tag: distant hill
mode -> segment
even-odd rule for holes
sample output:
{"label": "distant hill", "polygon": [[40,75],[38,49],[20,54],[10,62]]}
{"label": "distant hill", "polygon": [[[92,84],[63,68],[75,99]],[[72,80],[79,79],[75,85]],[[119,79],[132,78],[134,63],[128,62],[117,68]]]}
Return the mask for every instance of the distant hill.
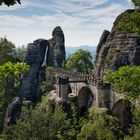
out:
{"label": "distant hill", "polygon": [[66,56],[67,58],[72,54],[78,50],[80,49],[87,50],[90,52],[94,60],[96,52],[96,47],[94,46],[84,46],[70,47],[66,47],[68,46],[65,47],[66,51]]}

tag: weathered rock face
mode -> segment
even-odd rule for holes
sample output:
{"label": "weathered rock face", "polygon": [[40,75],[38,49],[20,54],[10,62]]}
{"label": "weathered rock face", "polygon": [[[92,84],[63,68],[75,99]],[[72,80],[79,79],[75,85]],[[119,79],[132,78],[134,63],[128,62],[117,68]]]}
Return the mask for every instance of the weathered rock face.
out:
{"label": "weathered rock face", "polygon": [[39,83],[45,80],[45,74],[44,67],[42,67],[42,64],[44,60],[45,52],[47,46],[48,48],[48,42],[47,40],[39,39],[40,40],[36,40],[32,43],[28,44],[27,51],[26,55],[25,62],[26,63],[30,66],[30,68],[29,72],[23,74],[20,89],[20,93],[19,93],[21,98],[25,98],[25,100],[29,100],[33,102],[34,103],[36,103],[37,99],[37,91],[38,83]]}
{"label": "weathered rock face", "polygon": [[[20,93],[19,93],[21,98],[25,98],[25,100],[28,100],[34,103],[36,103],[38,96],[38,86],[41,82],[45,81],[45,72],[44,61],[46,61],[47,66],[60,67],[61,67],[62,62],[65,60],[65,52],[64,39],[64,35],[62,30],[59,26],[55,28],[52,33],[53,37],[52,39],[48,40],[40,39],[36,40],[32,43],[28,44],[26,57],[25,59],[25,63],[27,63],[30,67],[30,68],[29,72],[23,74],[23,77],[21,82]],[[47,53],[46,51],[47,49]]]}
{"label": "weathered rock face", "polygon": [[[15,98],[19,100],[14,100],[9,106],[7,109],[5,119],[5,124],[4,122],[5,128],[6,128],[8,124],[15,123],[17,118],[20,116],[22,104],[27,103],[25,104],[34,105],[37,103],[40,92],[40,86],[39,88],[40,83],[41,83],[46,80],[45,71],[45,66],[60,67],[61,67],[62,63],[65,59],[65,52],[64,39],[64,35],[62,30],[59,26],[55,28],[52,33],[53,38],[48,41],[49,40],[41,39],[36,40],[32,43],[29,43],[27,47],[26,57],[25,58],[24,62],[28,64],[30,66],[30,70],[22,75],[22,79],[21,81],[19,93],[17,98]],[[10,120],[8,119],[11,118]]]}
{"label": "weathered rock face", "polygon": [[58,26],[53,30],[52,34],[53,38],[49,40],[49,44],[48,55],[49,53],[48,60],[48,65],[56,67],[61,67],[62,62],[65,60],[65,47],[64,43],[65,41],[63,32],[61,28],[61,27]]}
{"label": "weathered rock face", "polygon": [[100,39],[99,43],[97,47],[96,53],[96,57],[95,61],[96,67],[95,66],[97,77],[100,77],[100,75],[102,68],[104,65],[105,58],[108,52],[109,48],[110,47],[106,47],[106,43],[107,39],[110,34],[110,32],[106,30],[104,30]]}
{"label": "weathered rock face", "polygon": [[8,126],[8,125],[12,124],[16,124],[16,119],[20,117],[21,113],[21,109],[22,105],[21,101],[19,97],[16,97],[11,104],[8,105],[5,116],[4,123],[4,128],[5,130]]}
{"label": "weathered rock face", "polygon": [[[119,15],[114,23],[111,33],[107,32],[109,31],[104,31],[102,35],[99,43],[97,49],[96,59],[95,62],[96,62],[95,66],[95,70],[98,77],[102,77],[104,73],[105,73],[107,69],[117,70],[120,67],[126,65],[140,65],[140,36],[135,36],[135,35],[131,33],[127,33],[124,31],[120,31],[117,26],[118,24],[118,22],[123,21],[123,15],[124,13],[120,14],[122,15]],[[133,10],[127,10],[127,12],[133,12]]]}
{"label": "weathered rock face", "polygon": [[[44,61],[46,61],[47,66],[60,67],[61,67],[62,62],[65,60],[65,52],[64,39],[64,35],[62,30],[59,26],[55,28],[52,33],[53,38],[48,41],[49,40],[41,39],[36,40],[32,43],[28,44],[27,50],[26,57],[24,62],[28,64],[30,67],[30,68],[29,72],[23,74],[19,93],[19,96],[21,100],[24,98],[24,100],[30,101],[35,104],[37,101],[38,97],[38,93],[39,83],[45,81],[45,67],[43,67]],[[47,52],[45,51],[48,50]]]}

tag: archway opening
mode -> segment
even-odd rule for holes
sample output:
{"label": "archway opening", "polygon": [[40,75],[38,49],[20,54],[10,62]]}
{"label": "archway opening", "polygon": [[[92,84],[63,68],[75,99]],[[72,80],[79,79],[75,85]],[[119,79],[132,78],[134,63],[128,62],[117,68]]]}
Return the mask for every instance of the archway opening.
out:
{"label": "archway opening", "polygon": [[69,83],[68,88],[68,94],[72,93],[72,89]]}
{"label": "archway opening", "polygon": [[132,106],[131,102],[129,102],[123,99],[121,99],[115,103],[112,110],[112,115],[117,117],[124,133],[127,134],[129,133],[128,129],[130,128],[130,124],[132,123],[132,114],[131,109],[132,111]]}
{"label": "archway opening", "polygon": [[78,94],[78,100],[79,114],[81,116],[85,116],[87,113],[88,111],[89,110],[87,109],[91,107],[93,102],[93,98],[94,98],[91,90],[87,87],[83,87],[83,89],[82,87]]}

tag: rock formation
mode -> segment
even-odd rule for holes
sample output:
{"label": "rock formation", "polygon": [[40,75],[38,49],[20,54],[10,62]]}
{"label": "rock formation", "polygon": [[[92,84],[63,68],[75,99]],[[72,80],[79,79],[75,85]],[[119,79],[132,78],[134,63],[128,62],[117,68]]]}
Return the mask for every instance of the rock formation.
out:
{"label": "rock formation", "polygon": [[120,14],[115,21],[112,29],[111,32],[105,30],[102,35],[98,45],[97,47],[95,63],[95,71],[94,69],[95,74],[98,79],[98,84],[97,88],[99,96],[98,99],[100,102],[99,106],[102,107],[108,108],[114,116],[116,116],[119,120],[124,133],[128,133],[128,129],[131,121],[131,109],[129,105],[125,103],[123,97],[119,94],[115,94],[114,91],[110,85],[111,84],[107,84],[100,82],[100,78],[104,77],[103,76],[109,69],[114,71],[119,69],[119,67],[128,65],[133,66],[133,65],[137,66],[140,65],[140,36],[137,36],[130,32],[119,30],[118,25],[119,22],[124,22],[124,15],[126,12],[130,13],[135,11],[133,10],[128,10],[123,13]]}
{"label": "rock formation", "polygon": [[[40,92],[40,86],[39,88],[40,83],[41,83],[46,80],[45,77],[45,65],[50,66],[58,68],[61,67],[62,63],[65,59],[65,54],[64,35],[62,30],[59,26],[55,28],[52,33],[53,38],[49,40],[41,39],[35,40],[33,43],[29,43],[27,47],[26,57],[25,58],[24,62],[27,63],[30,67],[29,71],[23,74],[22,75],[22,80],[21,80],[19,93],[17,98],[18,100],[19,101],[16,100],[11,103],[7,109],[7,110],[6,114],[10,114],[5,116],[5,126],[9,125],[7,124],[15,123],[17,118],[18,118],[20,113],[21,113],[21,104],[25,103],[26,101],[26,104],[34,105],[37,103]],[[16,111],[18,112],[15,112],[15,108],[20,108]],[[11,119],[9,121],[9,118],[13,118]],[[20,103],[17,102],[20,101]],[[10,113],[13,112],[15,113]]]}
{"label": "rock formation", "polygon": [[[118,28],[118,23],[121,21],[123,21],[123,17],[124,13],[121,13],[117,18],[114,23],[114,25],[111,32],[105,30],[102,35],[99,43],[97,49],[95,64],[95,69],[97,76],[102,77],[104,73],[105,73],[107,69],[116,70],[120,67],[126,65],[140,65],[140,43],[140,36],[137,36],[131,33],[128,33],[124,31],[120,31]],[[128,10],[124,12],[132,12],[135,10]]]}
{"label": "rock formation", "polygon": [[4,128],[5,130],[8,126],[8,125],[12,124],[16,124],[16,119],[20,117],[21,113],[22,104],[20,98],[18,97],[16,97],[11,104],[8,105],[5,116],[4,124]]}
{"label": "rock formation", "polygon": [[49,53],[48,60],[48,65],[56,67],[61,67],[62,62],[65,60],[65,48],[64,43],[65,41],[63,32],[61,28],[62,27],[57,26],[53,31],[52,34],[53,38],[48,41],[49,42],[49,46],[48,55]]}
{"label": "rock formation", "polygon": [[64,39],[64,35],[62,30],[61,27],[57,26],[53,31],[52,34],[53,38],[49,40],[40,39],[36,40],[32,43],[28,44],[26,57],[25,59],[25,63],[27,63],[30,67],[30,68],[29,72],[23,74],[23,77],[21,82],[20,93],[20,97],[33,102],[34,103],[36,103],[38,96],[38,86],[41,82],[45,81],[45,62],[43,61],[46,61],[46,65],[48,66],[57,67],[55,68],[61,67],[62,62],[65,60],[65,52]]}
{"label": "rock formation", "polygon": [[48,42],[47,40],[39,39],[37,40],[36,40],[32,43],[28,44],[27,51],[26,55],[25,60],[24,62],[28,64],[30,67],[30,68],[29,72],[25,73],[22,75],[22,79],[21,83],[20,90],[19,94],[20,98],[24,98],[25,100],[29,100],[33,102],[34,103],[36,103],[37,99],[37,92],[38,84],[45,80],[44,78],[45,76],[45,68],[43,67],[41,67],[44,59],[46,47],[48,47]]}

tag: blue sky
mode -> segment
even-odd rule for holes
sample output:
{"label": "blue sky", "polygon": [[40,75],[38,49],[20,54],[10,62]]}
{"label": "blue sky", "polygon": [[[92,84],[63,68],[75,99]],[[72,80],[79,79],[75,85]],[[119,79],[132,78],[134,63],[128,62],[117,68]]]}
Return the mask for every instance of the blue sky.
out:
{"label": "blue sky", "polygon": [[30,42],[33,42],[33,40],[40,38],[50,39],[51,37],[52,31],[55,26],[61,26],[64,32],[65,36],[65,42],[66,46],[79,46],[84,45],[97,46],[101,35],[104,29],[112,30],[111,28],[115,19],[120,13],[129,8],[133,8],[133,6],[129,0],[32,0],[34,1],[28,0],[21,0],[22,5],[17,5],[10,7],[4,6],[4,5],[0,7],[0,37],[4,37],[6,35],[8,39],[12,41],[17,46],[25,45]]}

